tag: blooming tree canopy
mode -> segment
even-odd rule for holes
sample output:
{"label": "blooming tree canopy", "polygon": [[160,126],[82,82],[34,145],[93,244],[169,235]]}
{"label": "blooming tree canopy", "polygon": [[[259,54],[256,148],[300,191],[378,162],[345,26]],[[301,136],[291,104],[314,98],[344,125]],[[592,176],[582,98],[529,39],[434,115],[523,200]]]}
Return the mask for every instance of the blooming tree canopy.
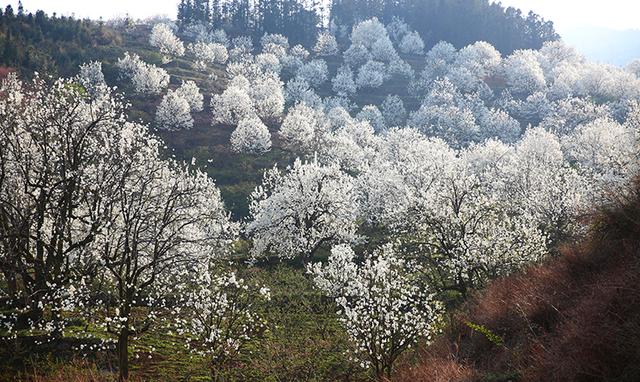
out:
{"label": "blooming tree canopy", "polygon": [[261,186],[257,187],[251,196],[250,212],[251,220],[246,229],[247,234],[252,237],[253,245],[251,251],[254,257],[269,255],[285,258],[301,257],[310,258],[322,247],[338,242],[350,242],[356,239],[356,214],[357,210],[353,180],[335,165],[323,166],[316,160],[305,162],[298,159],[284,173],[276,168],[267,172]]}
{"label": "blooming tree canopy", "polygon": [[338,45],[336,40],[334,36],[328,31],[324,31],[319,34],[316,44],[313,49],[316,54],[320,56],[330,56],[338,54]]}
{"label": "blooming tree canopy", "polygon": [[158,128],[165,130],[178,130],[191,129],[194,122],[190,112],[191,112],[191,107],[189,101],[178,91],[169,90],[167,94],[163,98],[156,112],[156,116],[155,121]]}
{"label": "blooming tree canopy", "polygon": [[176,35],[173,32],[170,26],[166,24],[156,24],[153,28],[149,40],[149,44],[154,47],[158,48],[163,57],[165,62],[170,62],[172,57],[180,57],[184,55],[185,51],[184,45]]}
{"label": "blooming tree canopy", "polygon": [[356,261],[354,251],[347,245],[339,245],[332,248],[330,257],[326,265],[315,264],[309,268],[316,286],[335,299],[340,311],[340,319],[355,347],[355,354],[359,356],[363,366],[371,367],[379,379],[390,378],[396,359],[419,339],[430,339],[437,329],[441,307],[427,287],[416,282],[414,264],[408,263],[398,256],[391,245],[384,246],[366,259],[360,266]]}
{"label": "blooming tree canopy", "polygon": [[120,70],[121,76],[130,80],[133,84],[135,91],[144,94],[158,94],[169,85],[169,74],[163,69],[143,62],[138,55],[125,52],[124,57],[118,59],[116,65]]}
{"label": "blooming tree canopy", "polygon": [[267,152],[271,149],[271,135],[266,125],[257,117],[241,119],[236,128],[231,135],[231,146],[233,151],[241,153],[261,154]]}

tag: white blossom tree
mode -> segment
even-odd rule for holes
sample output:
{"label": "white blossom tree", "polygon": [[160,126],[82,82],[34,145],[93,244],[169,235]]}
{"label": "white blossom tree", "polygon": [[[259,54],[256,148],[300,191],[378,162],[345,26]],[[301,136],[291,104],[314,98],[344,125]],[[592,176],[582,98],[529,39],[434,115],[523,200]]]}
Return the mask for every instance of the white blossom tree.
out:
{"label": "white blossom tree", "polygon": [[94,61],[80,65],[80,69],[78,77],[80,84],[93,96],[98,96],[107,86],[104,75],[102,71],[102,63],[100,62]]}
{"label": "white blossom tree", "polygon": [[[101,313],[92,317],[104,317],[102,324],[108,333],[117,337],[120,379],[128,379],[128,344],[131,337],[138,337],[155,324],[163,324],[169,326],[172,321],[163,323],[161,318],[177,311],[181,307],[168,303],[182,284],[188,282],[194,269],[201,269],[210,256],[222,256],[237,231],[236,225],[230,222],[218,189],[207,175],[198,171],[192,172],[183,165],[160,160],[157,148],[140,152],[126,161],[127,169],[116,195],[118,200],[111,212],[110,224],[97,239],[98,253],[105,270],[105,292],[110,296],[101,302]],[[145,307],[145,315],[141,317],[135,314],[135,307]],[[132,144],[141,144],[133,139]]]}
{"label": "white blossom tree", "polygon": [[590,186],[584,183],[575,169],[565,160],[560,141],[557,136],[541,128],[528,128],[523,137],[514,145],[515,152],[511,164],[508,168],[505,177],[508,186],[506,190],[508,208],[529,216],[548,239],[551,245],[556,245],[573,232],[576,226],[576,218],[580,212],[580,207],[584,202],[585,193],[589,193]]}
{"label": "white blossom tree", "polygon": [[302,65],[298,70],[296,74],[296,77],[305,81],[315,88],[321,85],[328,80],[328,70],[326,62],[323,60],[316,59]]}
{"label": "white blossom tree", "polygon": [[388,38],[387,32],[383,24],[379,22],[377,18],[371,18],[354,25],[351,35],[351,39],[352,45],[360,45],[370,50],[378,40]]}
{"label": "white blossom tree", "polygon": [[[106,90],[98,97],[88,97],[70,80],[61,79],[49,85],[37,78],[26,86],[12,76],[2,83],[0,105],[2,125],[0,159],[3,176],[0,181],[0,212],[3,223],[0,230],[3,273],[10,269],[12,274],[8,279],[9,294],[27,303],[19,309],[28,313],[30,328],[60,336],[64,328],[64,312],[69,311],[92,319],[98,329],[103,329],[117,339],[120,380],[128,379],[128,342],[172,312],[167,300],[195,267],[210,256],[222,255],[238,228],[230,221],[215,184],[202,172],[188,170],[184,165],[161,159],[161,142],[149,134],[147,126],[126,122],[123,103]],[[6,268],[5,264],[22,264],[13,268]],[[7,261],[9,252],[16,262]],[[146,315],[136,314],[141,308]]]}
{"label": "white blossom tree", "polygon": [[287,51],[289,48],[289,43],[287,37],[280,34],[272,34],[266,33],[260,38],[260,43],[262,47],[262,53],[266,53],[273,54],[277,57],[280,58],[285,56]]}
{"label": "white blossom tree", "polygon": [[421,37],[418,32],[414,31],[413,32],[409,32],[405,34],[400,43],[399,48],[402,53],[409,54],[422,54],[424,49],[424,43]]}
{"label": "white blossom tree", "polygon": [[237,77],[221,94],[213,96],[211,100],[211,107],[213,114],[213,124],[218,123],[236,125],[240,120],[254,116],[255,112],[252,99],[249,93],[249,85],[246,79]]}
{"label": "white blossom tree", "polygon": [[387,127],[394,127],[401,126],[406,122],[407,113],[404,104],[402,100],[399,96],[389,94],[385,99],[382,104],[382,113],[385,119]]}
{"label": "white blossom tree", "polygon": [[202,71],[215,64],[225,64],[229,58],[229,54],[226,47],[223,45],[218,43],[196,42],[196,43],[187,45],[188,52],[194,57],[196,68]]}
{"label": "white blossom tree", "polygon": [[354,80],[353,73],[351,69],[348,65],[344,65],[339,68],[336,75],[332,80],[332,90],[339,95],[345,96],[349,96],[355,94],[357,90],[356,84]]}
{"label": "white blossom tree", "polygon": [[450,144],[454,146],[459,147],[467,145],[478,140],[480,130],[472,111],[467,108],[462,108],[456,105],[434,105],[424,104],[415,112],[411,114],[409,121],[409,125],[422,131],[428,135],[442,138]]}
{"label": "white blossom tree", "polygon": [[415,265],[400,258],[391,245],[385,245],[372,255],[366,257],[361,265],[357,263],[352,249],[347,245],[333,246],[327,265],[315,264],[308,268],[317,287],[335,299],[339,309],[340,321],[347,331],[363,366],[370,367],[380,381],[390,378],[394,364],[398,357],[420,339],[430,340],[436,331],[442,307],[435,299],[428,286],[420,284],[416,277]]}
{"label": "white blossom tree", "polygon": [[187,81],[183,81],[180,87],[176,89],[176,94],[188,102],[191,112],[202,112],[204,105],[204,98],[197,85],[195,81],[189,80]]}
{"label": "white blossom tree", "polygon": [[259,314],[258,306],[270,301],[270,292],[268,288],[256,285],[239,277],[235,271],[218,271],[215,266],[210,266],[211,269],[203,269],[196,277],[193,284],[189,288],[185,289],[182,304],[185,308],[186,318],[178,318],[177,323],[177,332],[181,334],[188,334],[191,339],[188,344],[193,352],[207,357],[213,382],[224,381],[224,371],[227,363],[235,358],[241,352],[244,345],[260,333],[264,329],[265,319]]}
{"label": "white blossom tree", "polygon": [[411,32],[408,24],[404,20],[394,16],[391,22],[385,27],[389,36],[394,43],[398,43],[401,42],[402,38]]}
{"label": "white blossom tree", "polygon": [[586,176],[597,189],[599,194],[609,189],[615,189],[619,186],[628,184],[628,180],[632,179],[638,169],[638,148],[639,132],[626,125],[621,124],[607,118],[608,119],[598,119],[592,122],[579,126],[561,141],[568,160],[578,166],[580,171]]}
{"label": "white blossom tree", "polygon": [[570,97],[555,101],[551,105],[549,112],[545,114],[539,125],[560,136],[567,135],[574,131],[577,126],[590,123],[598,119],[605,119],[611,117],[611,111],[608,105],[598,105],[589,99],[580,97]]}
{"label": "white blossom tree", "polygon": [[191,106],[188,100],[178,91],[169,90],[160,103],[156,112],[155,121],[157,127],[163,130],[179,130],[192,129],[194,121],[191,115]]}
{"label": "white blossom tree", "polygon": [[311,87],[309,83],[305,80],[297,77],[288,81],[285,88],[285,100],[288,105],[295,105],[299,103],[303,103],[315,109],[320,109],[324,107],[322,100]]}
{"label": "white blossom tree", "polygon": [[372,56],[369,50],[364,45],[360,44],[352,44],[343,54],[344,62],[348,65],[355,68],[371,60]]}
{"label": "white blossom tree", "polygon": [[356,117],[358,120],[365,121],[369,122],[376,132],[381,132],[386,129],[386,125],[385,120],[382,114],[378,108],[374,105],[365,105],[361,110]]}
{"label": "white blossom tree", "polygon": [[371,50],[372,59],[380,62],[389,63],[398,57],[398,55],[391,41],[388,37],[381,37],[372,45]]}
{"label": "white blossom tree", "polygon": [[449,43],[441,41],[432,47],[426,54],[426,62],[423,70],[415,81],[410,84],[410,91],[414,94],[422,94],[427,91],[433,82],[439,78],[442,78],[446,76],[450,70],[457,55],[457,52],[455,47]]}
{"label": "white blossom tree", "polygon": [[377,88],[381,86],[384,82],[386,78],[386,73],[385,66],[382,62],[374,61],[369,61],[361,66],[357,72],[356,83],[359,88]]}
{"label": "white blossom tree", "polygon": [[331,56],[336,55],[339,51],[337,42],[335,37],[328,31],[322,31],[318,36],[318,38],[313,50],[317,55],[322,56]]}
{"label": "white blossom tree", "polygon": [[121,76],[132,81],[135,91],[144,94],[158,94],[169,85],[170,76],[164,69],[143,62],[138,55],[126,52],[123,58],[118,59],[116,66],[120,69]]}
{"label": "white blossom tree", "polygon": [[479,79],[483,79],[494,74],[501,64],[502,59],[500,53],[490,44],[484,41],[480,41],[462,48],[458,53],[454,65],[467,69],[473,76]]}
{"label": "white blossom tree", "polygon": [[335,165],[322,166],[317,160],[303,162],[298,158],[285,174],[276,168],[266,172],[263,182],[251,195],[250,214],[251,220],[246,227],[246,233],[252,240],[251,254],[256,257],[270,255],[285,258],[301,257],[305,259],[311,258],[319,249],[335,243],[356,241],[356,214],[357,210],[353,180]]}
{"label": "white blossom tree", "polygon": [[252,53],[254,48],[252,39],[247,36],[240,36],[232,39],[231,44],[231,48],[229,51],[229,58],[234,62],[242,62],[249,61],[252,57]]}
{"label": "white blossom tree", "polygon": [[389,77],[396,76],[407,79],[408,80],[412,80],[415,74],[413,69],[410,64],[398,56],[395,56],[391,61],[387,67],[387,74]]}
{"label": "white blossom tree", "polygon": [[321,115],[317,111],[303,103],[301,103],[288,110],[290,111],[284,119],[278,134],[282,143],[283,147],[289,150],[301,152],[311,152],[319,146],[319,141],[323,132]]}
{"label": "white blossom tree", "polygon": [[184,44],[182,42],[173,32],[170,26],[166,24],[156,24],[153,28],[149,40],[149,44],[154,47],[158,48],[163,57],[164,62],[170,62],[173,57],[182,57],[185,52]]}
{"label": "white blossom tree", "polygon": [[266,75],[260,76],[254,80],[250,88],[250,94],[254,107],[255,111],[259,117],[265,120],[277,120],[283,115],[285,104],[285,100],[282,83],[277,76],[268,74]]}
{"label": "white blossom tree", "polygon": [[281,60],[276,54],[272,53],[261,53],[255,56],[255,63],[260,69],[263,73],[267,73],[273,75],[279,76],[281,72],[282,68]]}
{"label": "white blossom tree", "polygon": [[241,119],[236,128],[231,135],[230,139],[232,150],[239,153],[261,154],[267,152],[272,148],[271,135],[266,125],[257,117]]}
{"label": "white blossom tree", "polygon": [[503,64],[505,77],[510,90],[515,93],[531,94],[537,91],[543,90],[546,85],[546,82],[542,68],[538,60],[538,53],[531,50],[517,50],[505,59]]}
{"label": "white blossom tree", "polygon": [[[111,89],[106,90],[96,97],[88,97],[72,80],[60,79],[49,85],[38,77],[28,83],[22,83],[15,75],[11,75],[0,84],[0,166],[2,175],[0,179],[0,255],[3,275],[6,279],[6,295],[14,299],[19,314],[26,317],[27,329],[51,334],[55,337],[61,336],[65,325],[63,312],[78,308],[76,297],[85,282],[89,282],[98,264],[93,246],[102,229],[109,225],[109,211],[115,202],[114,195],[120,186],[118,180],[125,170],[119,156],[135,156],[136,152],[122,146],[121,142],[135,138],[139,129],[125,120],[123,103],[111,95]],[[5,317],[4,311],[0,315],[10,331],[18,316]]]}
{"label": "white blossom tree", "polygon": [[297,71],[307,60],[309,56],[309,52],[301,45],[296,45],[290,49],[289,54],[279,60],[281,61],[282,67],[286,74],[290,75],[294,75]]}
{"label": "white blossom tree", "polygon": [[409,230],[416,233],[415,245],[428,253],[424,259],[429,269],[436,270],[437,275],[430,277],[431,282],[441,288],[454,290],[464,295],[474,288],[483,285],[486,281],[499,275],[511,272],[543,258],[546,253],[546,236],[540,231],[536,221],[525,210],[517,214],[506,205],[493,189],[501,179],[485,178],[491,181],[482,180],[486,175],[470,166],[475,162],[468,162],[464,156],[456,160],[431,188],[430,192],[423,194],[427,199],[412,205],[408,216],[416,217],[416,221],[410,223]]}
{"label": "white blossom tree", "polygon": [[507,143],[515,142],[521,136],[521,127],[518,121],[513,118],[503,110],[499,109],[484,109],[478,119],[478,123],[480,130],[480,134],[481,140],[491,138],[495,138]]}

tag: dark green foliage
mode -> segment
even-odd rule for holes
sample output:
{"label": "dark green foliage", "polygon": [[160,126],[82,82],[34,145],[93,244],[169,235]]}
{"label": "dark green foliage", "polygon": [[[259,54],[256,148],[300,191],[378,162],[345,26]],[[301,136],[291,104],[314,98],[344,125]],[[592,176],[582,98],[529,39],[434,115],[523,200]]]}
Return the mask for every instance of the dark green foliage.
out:
{"label": "dark green foliage", "polygon": [[81,20],[63,16],[49,16],[42,11],[25,14],[22,8],[15,14],[9,5],[0,15],[0,66],[16,67],[26,75],[36,71],[53,75],[68,76],[76,73],[78,65],[84,62],[102,57],[116,45],[121,44],[121,37],[111,29],[107,28],[101,23],[88,20]]}
{"label": "dark green foliage", "polygon": [[[499,3],[483,0],[331,0],[329,17],[348,32],[353,24],[375,16],[387,24],[396,18],[402,19],[421,34],[428,47],[440,41],[447,41],[459,48],[477,41],[488,41],[504,54],[508,54],[517,49],[539,49],[545,41],[559,39],[552,23],[531,12],[525,15],[518,9],[511,7],[505,8]],[[302,44],[310,48],[314,43],[325,12],[321,2],[298,0],[266,0],[253,3],[247,0],[182,0],[178,6],[177,19],[182,31],[188,24],[203,24],[211,29],[223,28],[233,36],[251,34],[256,40],[265,33],[278,33],[287,36],[292,44]]]}
{"label": "dark green foliage", "polygon": [[300,0],[278,0],[260,1],[253,3],[246,0],[229,0],[225,1],[213,0],[182,0],[178,7],[177,19],[180,29],[184,30],[187,25],[194,24],[203,24],[211,29],[224,28],[231,36],[250,35],[257,40],[266,33],[277,33],[287,36],[291,44],[302,44],[309,47],[314,45],[321,17],[318,11],[319,3]]}
{"label": "dark green foliage", "polygon": [[331,18],[341,25],[350,25],[372,17],[376,17],[388,24],[395,17],[402,19],[413,29],[420,33],[427,46],[432,46],[440,41],[447,41],[460,48],[477,41],[489,42],[505,55],[517,49],[539,49],[545,41],[560,39],[551,21],[546,21],[533,12],[525,15],[518,9],[512,7],[506,8],[499,3],[484,0],[332,0]]}

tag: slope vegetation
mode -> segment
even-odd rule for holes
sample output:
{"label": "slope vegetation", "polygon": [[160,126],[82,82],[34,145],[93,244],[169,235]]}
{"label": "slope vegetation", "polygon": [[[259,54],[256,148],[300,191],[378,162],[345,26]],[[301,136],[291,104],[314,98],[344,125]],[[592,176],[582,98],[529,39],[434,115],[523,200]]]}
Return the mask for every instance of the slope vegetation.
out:
{"label": "slope vegetation", "polygon": [[587,239],[578,244],[568,245],[562,249],[560,257],[541,265],[530,268],[526,272],[496,280],[486,289],[466,304],[462,312],[453,316],[445,335],[424,350],[417,366],[407,368],[396,377],[399,381],[640,381],[640,287],[640,182],[637,181],[633,190],[624,196],[615,195],[616,201],[596,213]]}

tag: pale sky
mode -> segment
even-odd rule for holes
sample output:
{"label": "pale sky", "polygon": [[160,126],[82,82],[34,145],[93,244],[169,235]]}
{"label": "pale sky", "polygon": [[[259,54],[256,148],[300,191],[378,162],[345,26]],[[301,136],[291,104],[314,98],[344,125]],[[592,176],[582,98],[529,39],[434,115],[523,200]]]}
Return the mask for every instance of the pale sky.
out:
{"label": "pale sky", "polygon": [[[531,10],[555,22],[557,29],[561,32],[572,27],[588,25],[620,29],[640,29],[640,1],[636,0],[501,0],[503,5],[521,8],[525,13]],[[104,0],[100,1],[92,0],[24,0],[23,4],[28,11],[42,9],[50,13],[55,12],[67,15],[74,14],[78,17],[84,17],[97,18],[101,15],[105,19],[129,13],[132,17],[141,18],[157,15],[167,15],[175,18],[178,0]],[[17,0],[7,1],[0,0],[3,7],[10,3],[16,8]]]}
{"label": "pale sky", "polygon": [[[180,0],[21,0],[26,11],[34,12],[40,8],[49,14],[56,12],[60,15],[68,15],[75,14],[76,17],[83,18],[87,17],[96,19],[102,16],[105,20],[117,16],[123,16],[128,13],[132,18],[144,18],[157,15],[165,15],[175,19],[177,12],[177,5]],[[3,9],[7,4],[11,4],[16,10],[18,0],[6,1],[0,0],[0,4],[3,4]]]}
{"label": "pale sky", "polygon": [[640,1],[636,0],[500,0],[504,6],[512,6],[522,9],[525,14],[532,10],[545,18],[554,22],[559,32],[579,26],[594,26],[618,29],[640,29]]}

